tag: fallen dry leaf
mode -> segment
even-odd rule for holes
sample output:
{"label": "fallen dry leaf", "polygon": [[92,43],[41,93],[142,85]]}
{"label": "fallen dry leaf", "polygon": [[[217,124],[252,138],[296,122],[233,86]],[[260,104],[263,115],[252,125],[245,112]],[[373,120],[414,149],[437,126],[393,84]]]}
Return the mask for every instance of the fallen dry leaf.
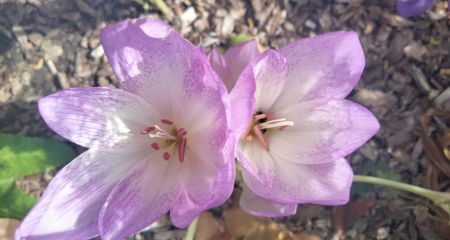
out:
{"label": "fallen dry leaf", "polygon": [[440,190],[439,182],[438,181],[438,177],[439,173],[434,166],[430,165],[428,165],[426,170],[425,183],[425,187],[433,190],[438,191]]}
{"label": "fallen dry leaf", "polygon": [[224,239],[226,238],[221,238],[219,237],[224,235],[225,231],[224,223],[215,218],[211,212],[204,212],[199,216],[198,223],[196,230],[195,237],[196,240],[209,240],[213,239],[215,240]]}
{"label": "fallen dry leaf", "polygon": [[447,111],[434,108],[430,108],[421,116],[420,121],[420,137],[423,143],[425,152],[427,156],[430,161],[437,169],[450,178],[450,163],[444,154],[444,152],[436,142],[428,135],[427,130],[428,125],[432,116],[450,116],[450,113]]}
{"label": "fallen dry leaf", "polygon": [[321,240],[321,238],[320,237],[316,235],[307,234],[301,233],[303,234],[296,234],[294,238],[296,240]]}
{"label": "fallen dry leaf", "polygon": [[10,219],[0,218],[0,239],[3,240],[13,240],[14,238],[14,233],[16,229],[20,224],[20,221],[14,219]]}
{"label": "fallen dry leaf", "polygon": [[448,129],[443,136],[441,140],[444,154],[449,162],[450,160],[450,129]]}
{"label": "fallen dry leaf", "polygon": [[265,225],[269,223],[269,219],[262,218],[253,216],[243,211],[242,209],[236,207],[231,209],[230,209],[223,212],[223,217],[225,221],[225,225],[227,230],[232,236],[237,237],[242,237],[249,233],[249,231],[256,229],[261,225]]}
{"label": "fallen dry leaf", "polygon": [[255,217],[245,212],[237,206],[229,210],[223,212],[223,216],[225,221],[225,225],[227,230],[230,235],[238,239],[251,240],[259,240],[263,239],[278,240],[320,240],[321,238],[315,235],[303,234],[295,234],[288,230],[281,224],[275,222],[268,218]]}
{"label": "fallen dry leaf", "polygon": [[353,226],[358,219],[358,218],[363,216],[367,214],[370,209],[375,205],[375,200],[372,198],[366,197],[368,198],[362,198],[352,201],[345,205],[341,206],[337,206],[333,208],[332,213],[332,222],[339,236],[344,236],[345,232]]}

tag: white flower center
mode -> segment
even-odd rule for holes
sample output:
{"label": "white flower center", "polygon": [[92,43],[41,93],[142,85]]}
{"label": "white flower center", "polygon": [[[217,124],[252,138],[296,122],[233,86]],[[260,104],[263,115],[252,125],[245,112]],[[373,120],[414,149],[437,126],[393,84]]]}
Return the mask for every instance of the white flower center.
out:
{"label": "white flower center", "polygon": [[174,155],[174,150],[178,148],[178,157],[180,162],[183,162],[184,160],[187,144],[187,138],[186,140],[187,131],[183,128],[177,129],[174,125],[172,121],[165,119],[161,119],[161,122],[171,127],[171,131],[168,131],[156,124],[145,129],[141,131],[141,134],[147,134],[153,141],[150,146],[156,151],[163,150],[162,158],[167,161]]}

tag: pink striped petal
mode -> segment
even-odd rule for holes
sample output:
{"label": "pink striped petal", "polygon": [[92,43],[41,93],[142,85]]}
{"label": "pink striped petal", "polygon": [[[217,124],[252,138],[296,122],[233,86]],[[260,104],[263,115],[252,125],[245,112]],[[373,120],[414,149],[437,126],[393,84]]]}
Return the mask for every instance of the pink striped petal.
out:
{"label": "pink striped petal", "polygon": [[146,148],[148,143],[148,137],[139,133],[145,128],[155,123],[159,117],[159,113],[154,110],[155,109],[138,96],[120,89],[106,88],[74,88],[62,91],[40,99],[39,104],[39,110],[44,120],[50,128],[63,137],[75,143],[84,147],[101,147],[116,151],[132,151]]}
{"label": "pink striped petal", "polygon": [[137,161],[144,157],[147,153],[146,151],[129,153],[109,153],[90,149],[79,156],[61,170],[51,182],[36,205],[22,222],[16,233],[16,239],[88,239],[99,235],[98,226],[98,215],[107,197],[117,181],[127,173]]}
{"label": "pink striped petal", "polygon": [[297,204],[286,204],[273,201],[264,198],[257,195],[250,189],[244,183],[242,196],[241,197],[239,203],[242,209],[247,212],[251,214],[256,216],[267,217],[281,217],[293,215],[297,212]]}
{"label": "pink striped petal", "polygon": [[288,204],[310,203],[315,204],[338,205],[348,203],[353,174],[352,169],[344,158],[329,163],[308,165],[301,164],[297,164],[284,160],[282,156],[278,155],[273,155],[276,172],[276,177],[272,185],[269,186],[244,170],[243,174],[244,180],[250,189],[258,195],[273,201]]}
{"label": "pink striped petal", "polygon": [[266,134],[267,140],[271,148],[271,153],[276,153],[282,155],[289,161],[304,164],[311,164],[326,163],[345,156],[351,153],[370,139],[378,130],[380,126],[378,121],[369,110],[359,104],[346,100],[332,100],[320,99],[297,104],[274,113],[277,117],[283,117],[294,122],[294,126],[290,126],[282,131],[277,131]]}
{"label": "pink striped petal", "polygon": [[280,109],[290,105],[313,99],[321,98],[328,99],[345,98],[354,87],[359,80],[365,65],[365,59],[363,50],[357,34],[353,32],[332,32],[309,38],[296,41],[282,48],[280,52],[287,60],[289,70],[287,86],[277,101],[275,109]]}

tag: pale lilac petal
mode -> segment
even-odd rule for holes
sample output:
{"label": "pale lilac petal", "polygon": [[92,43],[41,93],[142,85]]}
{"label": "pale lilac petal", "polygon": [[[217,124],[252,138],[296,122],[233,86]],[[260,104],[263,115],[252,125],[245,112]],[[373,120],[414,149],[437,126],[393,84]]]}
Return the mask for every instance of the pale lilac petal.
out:
{"label": "pale lilac petal", "polygon": [[329,162],[346,156],[358,148],[371,138],[379,129],[379,123],[372,113],[364,107],[356,103],[344,99],[338,100],[322,100],[324,99],[305,102],[294,105],[278,112],[272,113],[279,117],[283,117],[294,122],[294,126],[290,126],[282,131],[273,131],[266,134],[268,143],[271,148],[271,153],[276,153],[282,155],[286,159],[294,163],[311,164],[315,164]]}
{"label": "pale lilac petal", "polygon": [[241,137],[247,129],[249,124],[253,117],[255,102],[255,88],[256,88],[253,70],[253,66],[250,66],[244,70],[240,76],[233,89],[229,95],[231,106],[231,128],[236,134],[237,138]]}
{"label": "pale lilac petal", "polygon": [[[127,28],[131,25],[142,30],[147,36],[154,38],[162,39],[167,37],[170,33],[175,32],[174,29],[164,22],[156,19],[148,18],[142,18],[140,19],[133,19],[119,22],[113,25],[115,31],[121,31]],[[111,26],[103,30],[106,31],[112,31]],[[114,39],[102,39],[102,41],[114,41]]]}
{"label": "pale lilac petal", "polygon": [[251,142],[245,141],[241,141],[239,144],[239,149],[236,155],[237,159],[245,171],[252,175],[262,183],[266,186],[271,186],[276,176],[276,172],[274,160],[271,156],[269,152],[268,153],[256,139]]}
{"label": "pale lilac petal", "polygon": [[240,198],[239,204],[243,210],[251,214],[256,216],[267,217],[279,217],[288,216],[296,214],[297,208],[297,204],[286,204],[273,201],[263,198],[257,195],[250,189],[244,183],[243,188],[243,192]]}
{"label": "pale lilac petal", "polygon": [[345,204],[349,199],[350,189],[353,177],[353,173],[351,168],[344,158],[327,163],[307,165],[301,164],[296,164],[286,160],[281,156],[275,153],[272,153],[273,158],[277,175],[273,184],[269,186],[252,175],[245,171],[243,171],[244,180],[251,190],[258,195],[270,200],[282,203],[292,204],[305,203],[333,205]]}
{"label": "pale lilac petal", "polygon": [[50,128],[63,137],[77,144],[87,148],[94,147],[105,147],[111,150],[124,151],[131,151],[148,147],[148,138],[139,133],[156,121],[155,118],[159,115],[151,106],[138,96],[120,89],[106,88],[97,87],[99,88],[76,88],[65,90],[43,98],[39,102],[39,110],[44,120]]}
{"label": "pale lilac petal", "polygon": [[436,0],[397,0],[397,4],[396,6],[398,14],[404,17],[411,17],[420,15],[424,13],[433,6],[436,2]]}
{"label": "pale lilac petal", "polygon": [[347,96],[359,80],[365,64],[365,59],[363,50],[357,34],[353,32],[334,32],[320,35],[315,37],[303,39],[292,43],[284,47],[279,51],[286,57],[289,68],[288,82],[285,84],[286,88],[278,99],[275,108],[279,109],[303,101],[320,98],[332,99],[335,98],[343,98]]}
{"label": "pale lilac petal", "polygon": [[274,103],[279,97],[282,92],[284,88],[290,87],[285,85],[287,78],[288,68],[285,57],[277,52],[273,50],[269,50],[265,52],[254,66],[253,68],[255,77],[256,85],[255,97],[256,101],[256,107],[255,111],[261,111],[266,113],[271,112],[271,108]]}
{"label": "pale lilac petal", "polygon": [[208,59],[213,69],[219,76],[226,86],[226,87],[229,93],[231,91],[235,83],[236,82],[229,81],[225,81],[228,80],[228,76],[229,72],[226,65],[226,61],[225,59],[219,52],[216,48],[213,48],[208,54]]}
{"label": "pale lilac petal", "polygon": [[[200,153],[196,153],[190,150],[185,162],[189,168],[189,175],[184,182],[184,186],[180,195],[178,202],[171,207],[170,212],[171,221],[176,226],[180,228],[186,228],[200,213],[209,208],[216,207],[224,202],[231,194],[233,190],[235,177],[235,164],[233,157],[233,151],[227,151],[232,154],[232,155],[227,157],[229,160],[223,168],[219,170],[210,162],[211,158]],[[235,138],[230,138],[230,141],[227,148],[235,149]]]}
{"label": "pale lilac petal", "polygon": [[123,239],[134,233],[135,233],[146,227],[168,212],[171,206],[177,203],[183,183],[187,176],[188,170],[184,165],[173,158],[165,162],[158,151],[152,153],[145,159],[138,162],[128,173],[126,177],[122,178],[109,195],[100,213],[99,225],[101,237],[106,240],[115,239]]}
{"label": "pale lilac petal", "polygon": [[[145,33],[146,22],[137,25],[130,21],[126,21],[119,24],[110,26],[102,30],[101,37],[102,44],[106,55],[123,88],[143,97],[163,115],[167,118],[174,118],[186,112],[186,101],[201,97],[211,97],[206,94],[213,94],[212,92],[224,87],[217,78],[202,50],[194,46],[175,32],[171,32],[164,38],[156,38],[151,34]],[[223,96],[219,95],[215,98],[219,99]]]}
{"label": "pale lilac petal", "polygon": [[233,87],[238,79],[240,75],[252,60],[254,59],[260,54],[258,49],[256,40],[251,40],[233,46],[227,50],[223,56],[225,60],[227,68],[227,77],[223,80],[227,86],[229,92]]}
{"label": "pale lilac petal", "polygon": [[94,149],[90,149],[79,156],[61,170],[58,173],[47,188],[37,204],[22,222],[16,233],[16,239],[86,239],[99,235],[98,226],[98,215],[109,193],[120,178],[129,171],[134,164],[148,152],[120,153],[110,153],[99,151]]}

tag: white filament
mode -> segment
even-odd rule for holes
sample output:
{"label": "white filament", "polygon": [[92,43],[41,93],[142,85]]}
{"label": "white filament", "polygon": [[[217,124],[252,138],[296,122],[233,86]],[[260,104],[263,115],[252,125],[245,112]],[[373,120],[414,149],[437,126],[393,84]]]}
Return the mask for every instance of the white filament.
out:
{"label": "white filament", "polygon": [[149,133],[149,137],[152,138],[156,138],[167,139],[176,140],[178,139],[174,136],[173,136],[163,129],[158,126],[159,125],[154,125],[154,127],[158,130],[155,134],[151,133]]}
{"label": "white filament", "polygon": [[259,124],[260,129],[264,129],[277,128],[285,126],[293,126],[294,124],[294,122],[293,121],[289,121],[284,118],[279,118],[281,119],[276,119],[264,122],[264,123]]}

